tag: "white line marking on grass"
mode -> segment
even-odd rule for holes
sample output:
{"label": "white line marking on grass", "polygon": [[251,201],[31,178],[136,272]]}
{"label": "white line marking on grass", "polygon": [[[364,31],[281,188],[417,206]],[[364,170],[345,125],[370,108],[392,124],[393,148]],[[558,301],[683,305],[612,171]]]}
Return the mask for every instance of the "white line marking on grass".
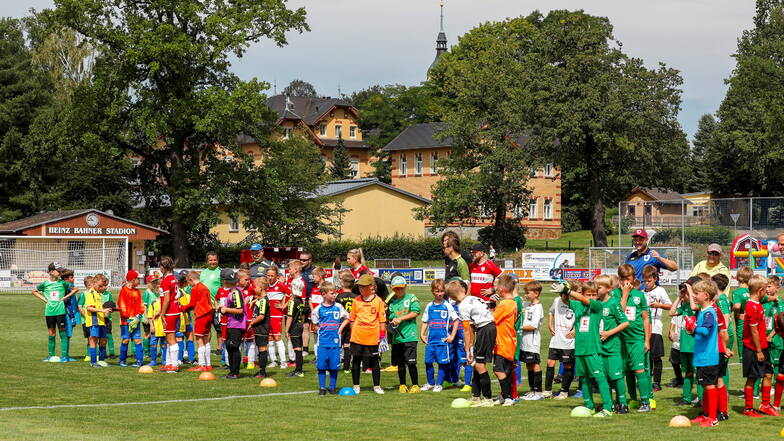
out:
{"label": "white line marking on grass", "polygon": [[186,399],[166,400],[138,402],[110,403],[65,404],[61,405],[39,406],[10,407],[0,408],[0,411],[10,411],[21,410],[44,409],[77,408],[106,407],[159,404],[182,403],[208,401],[228,400],[274,396],[284,396],[316,393],[319,391],[314,390],[310,391],[302,391],[273,393],[246,395],[236,395],[220,397],[213,397]]}

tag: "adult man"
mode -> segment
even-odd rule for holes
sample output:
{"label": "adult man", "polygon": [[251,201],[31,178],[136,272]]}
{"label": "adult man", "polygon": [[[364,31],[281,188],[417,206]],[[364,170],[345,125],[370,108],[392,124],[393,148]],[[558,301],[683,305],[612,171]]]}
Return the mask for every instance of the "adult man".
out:
{"label": "adult man", "polygon": [[306,325],[303,334],[303,355],[309,355],[309,347],[311,330],[309,323],[311,315],[310,307],[311,303],[311,294],[314,284],[312,272],[315,267],[312,264],[312,254],[308,252],[302,252],[299,257],[302,267],[300,275],[304,283],[304,289],[303,298],[306,309],[305,319]]}
{"label": "adult man", "polygon": [[647,231],[643,229],[637,229],[632,234],[633,243],[635,250],[628,255],[626,259],[626,263],[631,265],[635,271],[635,278],[643,283],[642,271],[645,266],[650,265],[660,269],[664,268],[670,271],[678,271],[678,264],[673,260],[671,260],[648,247],[648,242],[649,236]]}
{"label": "adult man", "polygon": [[470,274],[471,286],[471,295],[477,296],[486,301],[493,295],[495,291],[493,287],[494,281],[502,272],[500,268],[487,258],[485,246],[480,243],[477,243],[472,246],[472,261],[468,266]]}
{"label": "adult man", "polygon": [[460,240],[456,237],[452,237],[444,240],[444,245],[443,250],[445,257],[446,268],[444,280],[447,282],[460,279],[470,284],[470,272],[467,264],[460,252]]}
{"label": "adult man", "polygon": [[[219,266],[219,259],[217,253],[214,251],[209,251],[206,255],[207,268],[202,270],[200,274],[199,281],[209,289],[211,305],[215,306],[214,304],[215,296],[222,285],[220,277],[221,270]],[[218,320],[212,323],[215,330],[218,344],[217,348],[218,354],[222,349],[222,341],[220,321]],[[209,335],[206,341],[209,342]]]}
{"label": "adult man", "polygon": [[266,272],[269,267],[273,265],[272,261],[266,259],[264,256],[263,245],[255,243],[251,245],[250,249],[254,262],[250,267],[251,275],[251,279],[255,280],[257,277],[266,277]]}
{"label": "adult man", "polygon": [[[706,273],[710,275],[711,277],[717,274],[723,274],[731,280],[729,269],[721,262],[722,250],[721,246],[715,243],[708,245],[706,259],[701,261],[695,265],[690,275],[690,277],[696,276],[697,274]],[[729,294],[730,290],[730,286],[728,284],[724,292],[725,294]]]}

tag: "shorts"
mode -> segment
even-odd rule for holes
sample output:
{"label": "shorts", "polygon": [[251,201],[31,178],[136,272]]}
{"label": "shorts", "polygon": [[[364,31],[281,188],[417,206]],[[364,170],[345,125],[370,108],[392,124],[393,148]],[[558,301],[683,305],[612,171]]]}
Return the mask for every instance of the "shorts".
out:
{"label": "shorts", "polygon": [[379,350],[378,345],[363,345],[358,343],[350,342],[350,349],[352,357],[362,357],[364,358],[379,357]]}
{"label": "shorts", "polygon": [[283,317],[270,317],[270,336],[274,336],[277,337],[281,335],[283,322]]}
{"label": "shorts", "polygon": [[112,321],[110,318],[106,318],[105,321],[105,325],[107,334],[112,334],[113,327],[112,325]]}
{"label": "shorts", "polygon": [[210,335],[210,329],[213,323],[212,316],[211,312],[203,315],[196,318],[194,322],[194,335],[198,337],[204,337]]}
{"label": "shorts", "polygon": [[151,327],[149,322],[146,321],[142,323],[142,329],[144,334],[146,335],[150,334],[151,330]]}
{"label": "shorts", "polygon": [[193,333],[193,327],[192,323],[188,323],[185,327],[185,333]]}
{"label": "shorts", "polygon": [[490,363],[494,358],[494,349],[496,341],[496,337],[497,331],[494,323],[490,323],[476,330],[473,351],[474,360],[478,363]]}
{"label": "shorts", "polygon": [[164,315],[164,332],[168,334],[169,333],[175,333],[179,332],[179,314],[172,315]]}
{"label": "shorts", "polygon": [[342,341],[344,345],[348,345],[350,341],[351,335],[351,329],[350,325],[347,325],[343,330],[341,334],[341,341]]}
{"label": "shorts", "polygon": [[216,336],[220,336],[221,334],[221,330],[220,315],[217,313],[213,313],[211,317],[212,319],[212,326],[215,330]]}
{"label": "shorts", "polygon": [[90,335],[90,327],[86,326],[87,325],[82,325],[83,333],[84,338],[88,338]]}
{"label": "shorts", "polygon": [[565,364],[574,364],[574,360],[575,358],[574,353],[574,349],[566,349],[550,348],[548,352],[548,360],[555,360]]}
{"label": "shorts", "polygon": [[428,344],[425,348],[425,358],[424,362],[427,364],[435,363],[440,364],[449,364],[451,361],[451,353],[449,344]]}
{"label": "shorts", "polygon": [[680,364],[682,374],[692,373],[694,372],[693,357],[693,352],[680,352]]}
{"label": "shorts", "polygon": [[645,369],[646,365],[645,358],[646,358],[644,342],[639,340],[638,342],[622,343],[621,353],[626,371],[631,372]]}
{"label": "shorts", "polygon": [[240,328],[228,328],[226,331],[226,344],[227,346],[239,348],[240,347],[243,333],[244,330]]}
{"label": "shorts", "polygon": [[296,323],[291,326],[289,334],[289,340],[293,348],[303,348],[303,327],[301,323]]}
{"label": "shorts", "polygon": [[717,385],[718,380],[719,376],[719,365],[714,365],[712,366],[701,366],[696,368],[697,381],[699,385],[704,386],[713,385],[713,386]]}
{"label": "shorts", "polygon": [[526,364],[540,364],[540,354],[532,352],[524,351],[520,351],[519,356],[519,360]]}
{"label": "shorts", "polygon": [[138,326],[131,331],[128,325],[121,325],[121,339],[135,339],[133,340],[141,339],[141,328],[142,327]]}
{"label": "shorts", "polygon": [[45,316],[45,319],[48,330],[49,329],[57,327],[57,328],[64,329],[66,326],[66,314],[61,314],[59,315],[49,316]]}
{"label": "shorts", "polygon": [[451,343],[450,354],[453,360],[457,361],[459,363],[466,363],[466,359],[465,344],[463,339],[456,339]]}
{"label": "shorts", "polygon": [[721,354],[719,355],[718,375],[719,377],[723,377],[727,375],[728,363],[728,358]]}
{"label": "shorts", "polygon": [[604,375],[603,364],[601,356],[597,354],[592,354],[588,355],[575,355],[575,376],[583,377],[583,378],[587,377],[600,378]]}
{"label": "shorts", "polygon": [[748,378],[762,378],[769,374],[773,374],[773,367],[770,361],[770,357],[768,349],[763,349],[765,359],[761,362],[757,361],[756,352],[744,345],[743,350],[743,377]]}
{"label": "shorts", "polygon": [[406,365],[415,365],[417,361],[417,341],[412,342],[396,343],[391,345],[391,364],[398,367]]}
{"label": "shorts", "polygon": [[335,371],[339,369],[342,349],[339,347],[327,347],[319,346],[316,353],[316,368],[319,370],[326,370]]}
{"label": "shorts", "polygon": [[269,335],[267,335],[255,334],[254,337],[255,343],[258,348],[263,347],[265,347],[269,345]]}
{"label": "shorts", "polygon": [[107,330],[105,326],[98,325],[94,325],[89,327],[89,336],[95,338],[103,339],[107,338]]}
{"label": "shorts", "polygon": [[510,373],[514,371],[516,366],[515,362],[504,357],[498,354],[494,354],[493,363],[493,372]]}
{"label": "shorts", "polygon": [[244,340],[247,341],[254,341],[255,335],[255,334],[252,328],[244,330],[243,337]]}
{"label": "shorts", "polygon": [[617,353],[606,355],[601,355],[603,371],[607,379],[611,381],[616,381],[625,377],[623,368],[624,364],[621,355]]}
{"label": "shorts", "polygon": [[671,350],[669,360],[671,364],[674,364],[679,365],[680,363],[680,351],[679,349],[671,348]]}
{"label": "shorts", "polygon": [[664,355],[664,347],[663,336],[660,334],[651,334],[650,341],[650,349],[649,354],[652,359],[661,359]]}

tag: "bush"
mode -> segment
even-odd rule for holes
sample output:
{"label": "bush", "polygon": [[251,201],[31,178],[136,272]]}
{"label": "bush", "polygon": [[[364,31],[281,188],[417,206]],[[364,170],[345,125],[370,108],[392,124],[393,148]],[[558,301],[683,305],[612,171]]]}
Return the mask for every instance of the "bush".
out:
{"label": "bush", "polygon": [[[505,222],[500,225],[502,241],[500,245],[501,250],[516,250],[524,247],[526,242],[525,232],[525,228],[514,222]],[[478,237],[480,242],[484,244],[492,244],[495,230],[495,226],[490,226],[482,228],[478,232]]]}
{"label": "bush", "polygon": [[[713,227],[694,227],[686,228],[684,237],[687,243],[697,243],[704,244],[717,243],[721,245],[726,245],[732,242],[732,234],[730,228],[722,226],[717,226]],[[650,242],[657,244],[679,242],[681,235],[681,228],[667,229],[658,230]]]}
{"label": "bush", "polygon": [[[415,238],[403,236],[396,236],[387,238],[367,238],[360,241],[332,241],[315,244],[305,248],[313,254],[314,261],[323,262],[332,262],[336,256],[344,260],[347,252],[354,248],[362,248],[366,260],[401,258],[416,260],[438,260],[443,259],[443,252],[440,237],[426,238]],[[460,241],[464,248],[470,246],[471,241]]]}
{"label": "bush", "polygon": [[577,212],[576,207],[564,207],[562,211],[562,216],[561,220],[562,224],[562,229],[563,233],[567,233],[572,232],[583,230],[581,221]]}

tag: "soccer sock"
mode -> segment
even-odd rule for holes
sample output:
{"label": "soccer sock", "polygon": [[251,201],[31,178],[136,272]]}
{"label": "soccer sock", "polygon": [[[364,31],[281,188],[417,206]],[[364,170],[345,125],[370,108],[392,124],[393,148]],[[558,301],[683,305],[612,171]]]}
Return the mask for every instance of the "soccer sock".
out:
{"label": "soccer sock", "polygon": [[480,375],[480,383],[483,396],[488,399],[492,398],[491,381],[489,374],[490,373],[486,371]]}
{"label": "soccer sock", "polygon": [[554,377],[555,367],[553,366],[547,366],[546,370],[545,383],[545,390],[550,391],[552,390],[552,386]]}
{"label": "soccer sock", "polygon": [[127,357],[127,353],[129,344],[127,343],[121,343],[120,347],[120,351],[119,358],[120,363],[124,363],[126,361]]}
{"label": "soccer sock", "polygon": [[472,376],[472,384],[471,382],[472,390],[472,396],[475,397],[479,397],[481,393],[480,376],[479,372]]}
{"label": "soccer sock", "polygon": [[108,352],[110,356],[114,356],[115,354],[115,348],[113,336],[111,333],[108,333],[107,338]]}
{"label": "soccer sock", "polygon": [[206,366],[211,366],[211,342],[210,344],[209,342],[205,344],[204,355],[205,353],[205,360]]}
{"label": "soccer sock", "polygon": [[534,384],[534,376],[532,371],[527,371],[527,377],[529,389],[532,393],[533,392],[535,387]]}
{"label": "soccer sock", "polygon": [[761,397],[762,405],[770,405],[771,386],[767,385],[769,386],[762,385],[761,390]]}
{"label": "soccer sock", "polygon": [[652,361],[653,373],[653,382],[659,384],[661,383],[661,380],[663,368],[663,364],[661,359],[657,358]]}
{"label": "soccer sock", "polygon": [[[428,383],[431,384],[443,385],[444,379],[447,372],[450,367],[448,364],[438,364],[439,367],[437,376],[436,383],[431,383],[429,379]],[[432,364],[428,366],[430,366],[432,370]]]}
{"label": "soccer sock", "polygon": [[188,356],[189,361],[192,363],[195,361],[195,346],[194,341],[188,340],[186,343],[186,349]]}
{"label": "soccer sock", "polygon": [[464,382],[469,385],[472,384],[473,372],[474,374],[473,367],[469,364],[465,364],[464,367]]}
{"label": "soccer sock", "polygon": [[200,345],[197,349],[197,363],[199,367],[204,366],[204,351],[205,347]]}
{"label": "soccer sock", "polygon": [[177,355],[176,359],[178,362],[178,364],[181,364],[183,360],[185,353],[185,345],[184,341],[178,341],[177,344],[177,351],[178,355]]}
{"label": "soccer sock", "polygon": [[242,357],[239,346],[229,345],[228,344],[229,358],[230,374],[235,375],[239,375],[240,366],[242,359]]}
{"label": "soccer sock", "polygon": [[418,387],[418,370],[417,365],[414,363],[408,365],[409,374],[411,378],[412,382],[412,385],[417,385]]}
{"label": "soccer sock", "polygon": [[714,387],[705,391],[705,398],[709,401],[708,414],[709,419],[712,421],[716,420],[716,416],[718,408],[718,390]]}
{"label": "soccer sock", "polygon": [[144,359],[144,352],[142,343],[141,342],[135,344],[135,352],[136,362],[138,363],[142,363]]}
{"label": "soccer sock", "polygon": [[256,345],[255,342],[248,342],[247,345],[247,350],[248,364],[251,365],[255,364],[257,356],[258,350]]}
{"label": "soccer sock", "polygon": [[719,388],[717,388],[717,407],[719,412],[728,413],[728,395],[726,385]]}
{"label": "soccer sock", "polygon": [[273,364],[277,364],[277,360],[275,352],[276,350],[276,343],[275,341],[271,341],[271,343],[268,347],[269,356],[270,360]]}
{"label": "soccer sock", "polygon": [[708,417],[710,413],[710,409],[711,405],[709,393],[708,395],[707,392],[702,402],[702,409],[701,413],[706,417]]}
{"label": "soccer sock", "polygon": [[678,383],[682,383],[683,381],[683,377],[679,363],[671,363],[675,375],[675,379]]}
{"label": "soccer sock", "polygon": [[751,387],[745,386],[747,387],[744,387],[745,409],[749,409],[753,408],[754,404],[754,393],[753,386]]}
{"label": "soccer sock", "polygon": [[[435,371],[433,363],[426,363],[425,368],[426,366],[426,373],[427,383],[431,385],[435,385]],[[444,369],[439,364],[439,373],[438,371],[439,378],[443,380],[442,370]]]}
{"label": "soccer sock", "polygon": [[522,363],[518,363],[515,369],[513,369],[514,375],[515,373],[514,380],[514,385],[516,386],[522,383]]}
{"label": "soccer sock", "polygon": [[169,353],[168,364],[172,366],[178,366],[179,358],[179,346],[180,345],[177,344],[173,345],[169,345],[170,349]]}
{"label": "soccer sock", "polygon": [[301,349],[296,349],[294,350],[295,360],[295,371],[298,372],[302,372],[304,360],[303,359],[303,350]]}
{"label": "soccer sock", "polygon": [[360,379],[361,357],[354,357],[352,361],[352,368],[351,368],[353,384],[356,386],[360,384]]}
{"label": "soccer sock", "polygon": [[329,370],[330,380],[330,389],[336,389],[337,382],[338,372],[337,370]]}
{"label": "soccer sock", "polygon": [[693,374],[688,374],[683,377],[682,397],[684,401],[691,402],[693,398],[692,394],[692,390]]}
{"label": "soccer sock", "polygon": [[567,393],[568,395],[573,379],[573,370],[571,369],[566,369],[562,375],[561,391]]}
{"label": "soccer sock", "polygon": [[620,379],[614,381],[616,391],[617,403],[621,405],[628,405],[626,394],[626,384],[624,379]]}
{"label": "soccer sock", "polygon": [[534,383],[535,391],[539,393],[543,392],[542,391],[542,373],[543,372],[539,371],[533,373],[534,377]]}
{"label": "soccer sock", "polygon": [[151,361],[153,363],[157,363],[158,342],[156,337],[152,337],[150,341],[151,344],[149,348]]}
{"label": "soccer sock", "polygon": [[287,339],[288,358],[289,362],[290,361],[295,359],[295,354],[290,338],[288,341]]}
{"label": "soccer sock", "polygon": [[640,401],[643,403],[648,403],[650,398],[651,388],[650,378],[647,372],[643,371],[635,374],[639,388],[640,394]]}
{"label": "soccer sock", "polygon": [[612,396],[606,377],[602,375],[598,378],[596,378],[600,395],[602,399],[603,405],[606,410],[611,411]]}
{"label": "soccer sock", "polygon": [[590,382],[587,378],[581,378],[581,386],[585,407],[586,407],[592,410],[596,408],[592,399],[592,388]]}
{"label": "soccer sock", "polygon": [[760,386],[761,382],[761,378],[757,378],[754,384],[754,394],[755,396],[759,396]]}
{"label": "soccer sock", "polygon": [[283,341],[284,340],[279,340],[275,343],[278,351],[279,359],[280,364],[286,364],[287,360],[288,360],[286,352],[286,346]]}
{"label": "soccer sock", "polygon": [[93,347],[89,347],[89,352],[91,364],[95,364],[97,361],[97,348]]}
{"label": "soccer sock", "polygon": [[637,385],[635,373],[629,372],[626,375],[627,394],[630,400],[637,400]]}
{"label": "soccer sock", "polygon": [[776,384],[774,400],[774,406],[778,408],[781,404],[782,391],[784,393],[784,374],[779,373],[776,377]]}
{"label": "soccer sock", "polygon": [[317,373],[319,388],[322,389],[326,389],[326,370],[318,369]]}
{"label": "soccer sock", "polygon": [[99,351],[99,360],[101,360],[102,361],[106,359],[107,353],[107,347],[105,346],[100,346]]}
{"label": "soccer sock", "polygon": [[264,374],[266,374],[266,368],[268,360],[269,354],[268,350],[264,350],[259,352],[259,361],[260,371]]}
{"label": "soccer sock", "polygon": [[507,375],[504,379],[499,379],[500,388],[501,390],[501,394],[502,398],[507,399],[511,398],[511,386],[512,380],[511,376]]}
{"label": "soccer sock", "polygon": [[380,386],[380,378],[381,376],[379,363],[380,361],[378,357],[370,357],[370,365],[372,372],[372,378],[374,386]]}
{"label": "soccer sock", "polygon": [[351,362],[351,358],[350,347],[344,347],[343,350],[343,370],[345,371],[350,370]]}
{"label": "soccer sock", "polygon": [[[518,397],[517,389],[518,385],[520,382],[520,380],[518,380],[518,370],[512,370],[510,374],[509,375],[511,376],[509,385],[510,383],[511,392],[510,390],[511,398],[513,399],[517,399]],[[519,369],[519,364],[518,367]]]}
{"label": "soccer sock", "polygon": [[143,345],[144,354],[147,355],[151,354],[150,353],[150,339],[148,338],[144,338],[142,343]]}
{"label": "soccer sock", "polygon": [[397,366],[398,368],[397,372],[399,380],[399,385],[405,385],[406,383],[406,369],[405,365],[400,365],[402,366]]}
{"label": "soccer sock", "polygon": [[50,335],[49,337],[48,335],[48,348],[49,356],[51,357],[55,356],[56,338],[54,335]]}

